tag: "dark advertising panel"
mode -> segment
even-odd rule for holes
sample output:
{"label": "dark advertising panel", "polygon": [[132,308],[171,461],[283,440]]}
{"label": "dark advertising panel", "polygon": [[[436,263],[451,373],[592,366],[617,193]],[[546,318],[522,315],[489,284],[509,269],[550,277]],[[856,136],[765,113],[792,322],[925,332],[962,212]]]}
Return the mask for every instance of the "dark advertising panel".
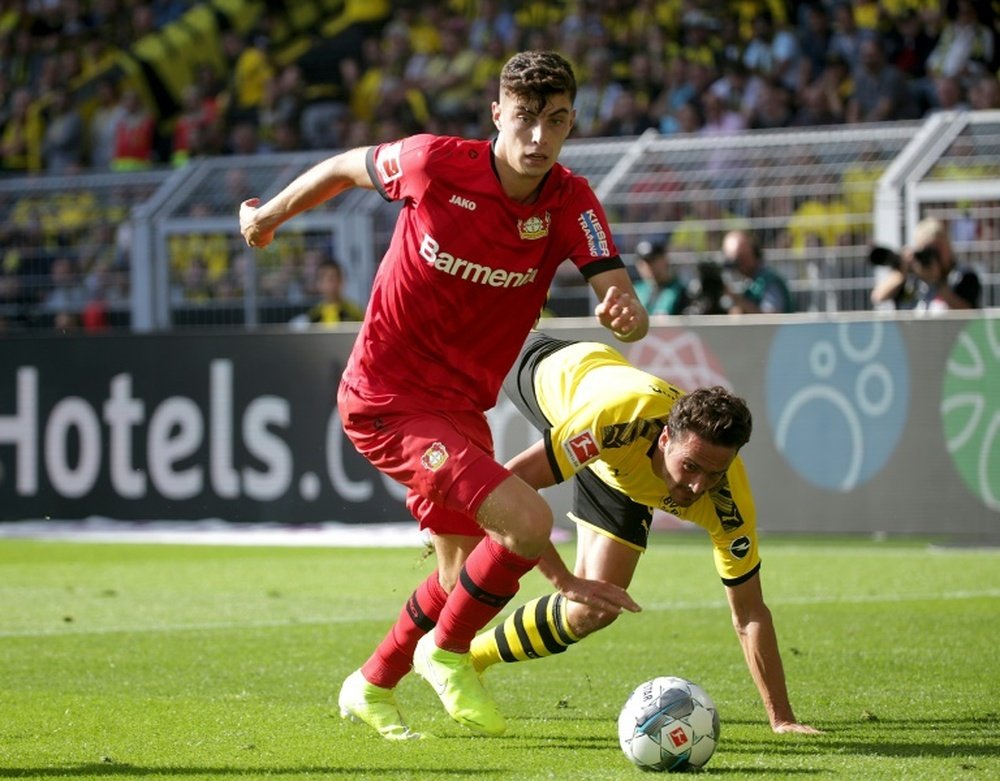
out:
{"label": "dark advertising panel", "polygon": [[77,519],[98,516],[127,520],[222,518],[229,521],[310,523],[331,520],[352,523],[406,520],[401,488],[368,465],[343,435],[335,404],[336,385],[353,341],[354,333],[130,336],[80,339],[6,340],[0,370],[0,519],[34,518]]}

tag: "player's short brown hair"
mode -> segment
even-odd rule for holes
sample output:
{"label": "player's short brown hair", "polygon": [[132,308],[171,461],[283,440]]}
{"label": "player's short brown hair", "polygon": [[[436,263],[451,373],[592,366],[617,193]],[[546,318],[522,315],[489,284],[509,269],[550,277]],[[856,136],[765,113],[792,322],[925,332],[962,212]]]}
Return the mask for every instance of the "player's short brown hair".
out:
{"label": "player's short brown hair", "polygon": [[680,397],[670,410],[667,426],[671,437],[682,437],[687,433],[693,433],[711,444],[739,449],[749,441],[752,430],[752,415],[744,400],[719,385],[697,389]]}
{"label": "player's short brown hair", "polygon": [[577,90],[577,84],[572,67],[568,61],[556,52],[548,51],[525,51],[514,55],[505,63],[500,76],[500,92],[526,100],[529,108],[537,112],[541,110],[552,96],[566,93],[571,103],[575,101]]}

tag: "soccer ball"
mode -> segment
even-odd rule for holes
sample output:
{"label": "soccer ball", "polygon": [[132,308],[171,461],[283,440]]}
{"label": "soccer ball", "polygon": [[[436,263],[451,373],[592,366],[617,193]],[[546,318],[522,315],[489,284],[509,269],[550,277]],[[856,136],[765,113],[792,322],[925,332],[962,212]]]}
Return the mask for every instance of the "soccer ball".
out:
{"label": "soccer ball", "polygon": [[618,719],[619,743],[626,757],[641,769],[657,771],[678,771],[700,768],[706,764],[714,752],[720,735],[720,720],[714,702],[701,687],[683,678],[662,676],[643,683],[634,690],[623,706]]}

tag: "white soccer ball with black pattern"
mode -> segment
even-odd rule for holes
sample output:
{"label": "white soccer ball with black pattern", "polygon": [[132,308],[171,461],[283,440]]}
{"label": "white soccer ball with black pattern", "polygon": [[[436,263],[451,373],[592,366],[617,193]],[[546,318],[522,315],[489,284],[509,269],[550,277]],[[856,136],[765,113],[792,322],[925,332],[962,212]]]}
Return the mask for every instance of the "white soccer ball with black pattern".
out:
{"label": "white soccer ball with black pattern", "polygon": [[720,720],[715,704],[704,689],[690,681],[679,677],[661,676],[643,683],[634,690],[622,708],[618,721],[619,742],[627,758],[641,769],[656,771],[680,771],[700,768],[706,764],[715,751],[720,736]]}

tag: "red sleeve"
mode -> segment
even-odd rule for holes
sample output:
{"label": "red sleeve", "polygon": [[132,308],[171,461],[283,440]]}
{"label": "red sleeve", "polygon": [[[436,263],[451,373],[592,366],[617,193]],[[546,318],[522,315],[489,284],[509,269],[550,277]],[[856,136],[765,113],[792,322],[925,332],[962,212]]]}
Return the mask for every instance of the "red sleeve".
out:
{"label": "red sleeve", "polygon": [[369,175],[378,192],[389,202],[409,197],[418,197],[426,187],[427,179],[425,168],[435,136],[427,134],[422,134],[375,146],[369,149],[366,162]]}
{"label": "red sleeve", "polygon": [[568,257],[581,271],[586,278],[610,269],[623,267],[604,209],[586,181],[578,177],[572,177],[573,200],[573,208],[568,211],[568,217],[572,219],[574,224],[564,226],[572,249]]}

